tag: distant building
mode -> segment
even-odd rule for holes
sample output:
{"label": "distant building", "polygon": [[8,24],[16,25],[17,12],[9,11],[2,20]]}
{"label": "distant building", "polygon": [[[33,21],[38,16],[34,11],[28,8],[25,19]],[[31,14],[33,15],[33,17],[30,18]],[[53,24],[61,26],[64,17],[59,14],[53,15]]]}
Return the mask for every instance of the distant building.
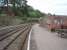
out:
{"label": "distant building", "polygon": [[67,16],[55,15],[50,15],[52,16],[48,16],[48,20],[45,22],[50,21],[46,24],[48,24],[48,28],[51,29],[57,29],[61,28],[61,24],[62,26],[63,24],[64,28],[67,28]]}

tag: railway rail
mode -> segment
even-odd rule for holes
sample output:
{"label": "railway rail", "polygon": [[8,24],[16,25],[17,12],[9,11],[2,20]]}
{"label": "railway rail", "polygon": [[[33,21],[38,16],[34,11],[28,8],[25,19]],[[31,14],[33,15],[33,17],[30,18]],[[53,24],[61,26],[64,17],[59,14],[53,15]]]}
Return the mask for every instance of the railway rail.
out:
{"label": "railway rail", "polygon": [[13,26],[1,29],[0,30],[0,50],[22,50],[25,44],[25,41],[27,41],[27,38],[28,36],[32,25],[30,24],[24,24],[26,25],[21,24],[23,25]]}

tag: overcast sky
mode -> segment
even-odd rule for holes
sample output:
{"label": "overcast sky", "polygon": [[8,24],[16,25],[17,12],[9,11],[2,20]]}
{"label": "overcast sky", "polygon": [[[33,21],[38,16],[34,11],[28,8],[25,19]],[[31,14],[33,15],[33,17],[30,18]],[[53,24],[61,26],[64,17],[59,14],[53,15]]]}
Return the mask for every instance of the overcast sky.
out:
{"label": "overcast sky", "polygon": [[67,15],[67,0],[28,0],[28,4],[34,8],[34,9],[38,9],[43,12],[48,13],[50,13],[60,15]]}

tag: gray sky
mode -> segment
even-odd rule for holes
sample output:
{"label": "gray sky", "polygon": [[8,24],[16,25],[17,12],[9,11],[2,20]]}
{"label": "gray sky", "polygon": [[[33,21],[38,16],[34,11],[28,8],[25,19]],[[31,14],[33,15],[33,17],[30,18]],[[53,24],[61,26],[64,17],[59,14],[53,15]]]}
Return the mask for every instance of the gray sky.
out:
{"label": "gray sky", "polygon": [[38,9],[43,12],[48,13],[50,13],[60,15],[67,15],[67,0],[28,0],[28,5],[32,6],[34,9]]}

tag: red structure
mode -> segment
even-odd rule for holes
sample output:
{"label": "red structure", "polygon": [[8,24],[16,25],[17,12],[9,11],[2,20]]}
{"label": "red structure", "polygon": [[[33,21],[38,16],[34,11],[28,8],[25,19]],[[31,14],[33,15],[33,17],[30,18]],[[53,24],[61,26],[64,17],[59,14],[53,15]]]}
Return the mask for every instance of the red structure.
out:
{"label": "red structure", "polygon": [[48,29],[53,30],[62,28],[62,25],[64,29],[67,29],[67,16],[54,15],[50,15],[49,17],[48,15],[48,18],[46,22],[47,22],[47,25]]}

